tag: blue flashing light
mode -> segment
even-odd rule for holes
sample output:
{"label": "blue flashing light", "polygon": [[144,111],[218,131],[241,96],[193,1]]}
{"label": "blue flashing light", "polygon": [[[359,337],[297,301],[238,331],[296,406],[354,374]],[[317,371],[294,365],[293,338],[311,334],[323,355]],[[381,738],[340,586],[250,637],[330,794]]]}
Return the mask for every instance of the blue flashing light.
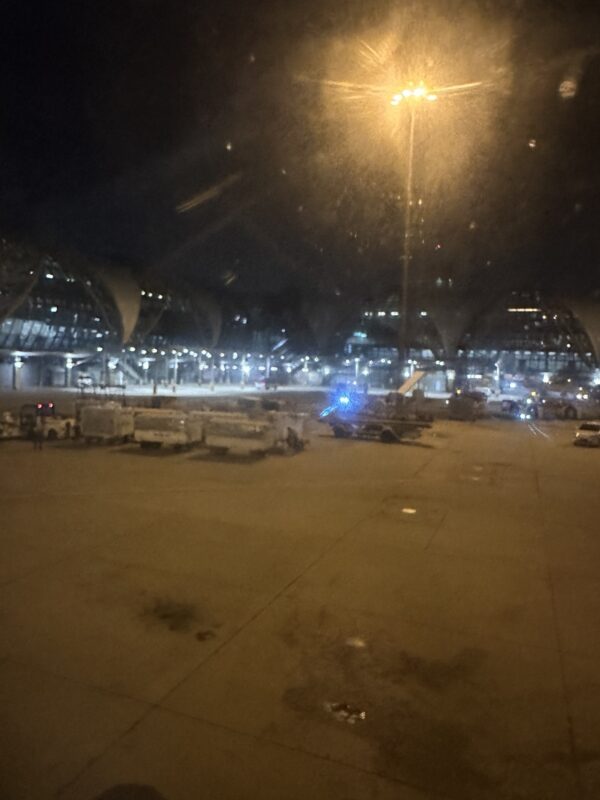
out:
{"label": "blue flashing light", "polygon": [[320,418],[324,418],[328,416],[336,410],[336,408],[334,405],[330,405],[321,411],[319,416]]}
{"label": "blue flashing light", "polygon": [[333,413],[347,414],[360,412],[365,402],[365,396],[362,392],[358,392],[353,389],[344,388],[334,392],[330,398],[330,405],[323,410],[320,415],[322,419]]}

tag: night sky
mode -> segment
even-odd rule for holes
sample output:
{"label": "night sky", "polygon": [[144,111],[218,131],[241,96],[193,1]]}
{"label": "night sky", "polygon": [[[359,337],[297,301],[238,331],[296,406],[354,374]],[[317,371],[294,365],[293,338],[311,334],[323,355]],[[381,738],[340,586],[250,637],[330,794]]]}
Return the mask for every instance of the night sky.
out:
{"label": "night sky", "polygon": [[116,2],[4,2],[0,82],[0,230],[56,252],[65,247],[170,280],[180,279],[221,292],[306,298],[380,299],[396,291],[401,250],[406,157],[406,120],[368,92],[332,87],[331,81],[370,85],[420,78],[438,85],[481,80],[483,88],[418,112],[415,147],[415,195],[424,203],[414,221],[413,281],[426,290],[440,278],[473,293],[521,286],[561,292],[600,286],[600,12],[574,2],[333,2],[322,0],[241,3],[180,0],[120,0]]}

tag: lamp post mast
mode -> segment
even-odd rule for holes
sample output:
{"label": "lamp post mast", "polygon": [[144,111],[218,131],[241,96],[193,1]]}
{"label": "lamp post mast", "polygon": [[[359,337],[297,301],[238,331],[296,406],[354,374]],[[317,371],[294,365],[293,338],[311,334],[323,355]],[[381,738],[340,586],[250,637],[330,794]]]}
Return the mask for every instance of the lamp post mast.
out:
{"label": "lamp post mast", "polygon": [[401,321],[399,357],[402,365],[406,365],[409,354],[408,296],[408,287],[409,267],[411,255],[413,184],[414,140],[416,111],[415,104],[411,103],[410,108],[408,155],[405,195],[404,236],[403,247],[401,288]]}

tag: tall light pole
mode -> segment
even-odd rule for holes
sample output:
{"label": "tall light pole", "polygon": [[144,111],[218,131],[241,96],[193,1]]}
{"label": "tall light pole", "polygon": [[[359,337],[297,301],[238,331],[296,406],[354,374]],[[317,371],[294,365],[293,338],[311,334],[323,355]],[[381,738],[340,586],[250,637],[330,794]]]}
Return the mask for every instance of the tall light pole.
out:
{"label": "tall light pole", "polygon": [[399,355],[400,363],[405,364],[408,358],[409,350],[408,303],[408,280],[411,255],[413,184],[414,150],[416,112],[416,103],[423,99],[432,102],[437,100],[437,94],[430,92],[421,84],[415,88],[409,87],[393,95],[390,102],[392,106],[398,106],[402,102],[408,102],[410,111],[405,198],[404,231],[402,265],[401,292],[401,322]]}
{"label": "tall light pole", "polygon": [[435,102],[439,97],[450,98],[472,93],[476,89],[493,85],[480,81],[475,81],[458,84],[438,86],[433,91],[426,88],[423,82],[409,84],[401,90],[390,81],[382,84],[360,83],[327,79],[314,79],[301,74],[296,80],[303,82],[314,82],[325,88],[338,91],[341,97],[351,100],[361,99],[369,103],[376,99],[379,108],[380,102],[394,106],[409,105],[409,128],[405,194],[404,231],[402,258],[402,274],[400,282],[401,300],[401,321],[399,355],[401,362],[406,363],[409,348],[408,301],[409,290],[408,283],[411,255],[412,235],[413,174],[417,109],[424,101]]}
{"label": "tall light pole", "polygon": [[405,209],[401,295],[401,329],[399,355],[401,364],[406,364],[410,350],[408,330],[408,284],[409,264],[411,257],[412,215],[412,200],[414,145],[415,117],[415,106],[411,103],[410,111],[408,158],[405,197]]}

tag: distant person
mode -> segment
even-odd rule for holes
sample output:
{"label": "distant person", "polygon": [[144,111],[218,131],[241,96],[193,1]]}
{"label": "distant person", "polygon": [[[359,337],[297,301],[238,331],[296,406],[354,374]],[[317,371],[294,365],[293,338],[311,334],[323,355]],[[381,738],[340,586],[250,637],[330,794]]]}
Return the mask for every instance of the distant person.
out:
{"label": "distant person", "polygon": [[42,450],[43,448],[44,437],[45,431],[44,418],[43,417],[34,419],[33,424],[31,431],[31,435],[33,443],[34,450]]}

